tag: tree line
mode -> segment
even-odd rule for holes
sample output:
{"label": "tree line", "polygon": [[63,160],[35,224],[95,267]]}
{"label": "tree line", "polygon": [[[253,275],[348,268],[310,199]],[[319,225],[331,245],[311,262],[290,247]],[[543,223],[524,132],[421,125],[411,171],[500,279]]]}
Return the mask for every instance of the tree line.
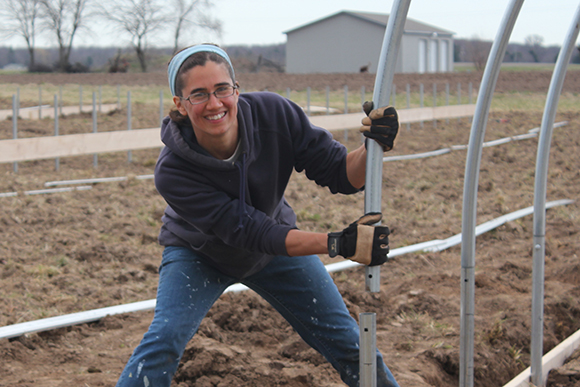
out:
{"label": "tree line", "polygon": [[221,21],[211,16],[212,0],[45,0],[3,0],[4,4],[0,11],[0,33],[5,36],[19,36],[25,42],[29,56],[28,68],[33,72],[36,68],[36,41],[40,33],[49,34],[58,47],[58,58],[52,67],[57,71],[74,71],[74,67],[70,62],[71,53],[75,39],[82,30],[90,30],[90,23],[104,22],[112,26],[116,32],[128,37],[143,72],[147,71],[147,55],[152,34],[162,30],[171,31],[173,36],[173,52],[179,51],[182,34],[186,30],[189,34],[198,28],[214,32],[219,35],[221,31]]}
{"label": "tree line", "polygon": [[[87,47],[82,46],[74,48],[69,57],[71,64],[68,68],[68,72],[133,72],[142,71],[138,60],[132,47]],[[270,45],[230,45],[224,47],[233,62],[237,72],[242,73],[275,72],[285,72],[285,43]],[[152,47],[148,49],[146,59],[148,72],[165,71],[167,63],[175,50],[171,47]],[[13,64],[30,69],[28,50],[24,48],[0,47],[0,68]],[[58,63],[59,49],[55,48],[42,48],[36,49],[36,64],[33,72],[55,72],[54,67],[48,64]]]}
{"label": "tree line", "polygon": [[[188,38],[197,31],[205,30],[220,36],[222,28],[221,21],[211,15],[214,0],[3,0],[4,6],[0,8],[0,36],[19,36],[26,45],[27,60],[22,60],[19,51],[0,47],[0,68],[9,63],[25,63],[30,71],[86,72],[95,67],[102,68],[103,64],[99,62],[106,58],[109,71],[128,71],[133,58],[141,72],[147,72],[150,66],[156,67],[156,59],[167,57],[179,50],[183,34],[187,32]],[[239,60],[236,66],[247,72],[272,71],[284,71],[285,61],[285,45],[275,45],[262,48],[255,46],[246,47],[238,46],[229,48],[228,53]],[[112,48],[99,49],[88,47],[75,47],[77,54],[83,53],[82,59],[73,60],[73,42],[80,32],[91,32],[91,26],[99,22],[108,24],[120,35],[128,38],[133,55],[129,55],[126,49]],[[558,46],[545,47],[541,36],[529,35],[523,44],[509,44],[504,61],[509,62],[555,63],[559,50]],[[454,61],[474,63],[480,71],[485,65],[492,43],[474,38],[469,40],[461,39],[454,40]],[[162,48],[151,47],[150,42],[159,31],[172,33],[172,47]],[[35,42],[40,34],[51,37],[58,49],[38,49]],[[580,49],[572,56],[572,62],[580,63]]]}
{"label": "tree line", "polygon": [[[516,62],[525,63],[555,63],[561,48],[560,46],[544,46],[542,37],[534,34],[526,37],[523,44],[512,43],[508,44],[503,62],[510,63]],[[489,41],[484,41],[477,38],[471,39],[454,39],[454,62],[461,62],[474,63],[477,70],[483,70],[490,52],[493,42]],[[571,59],[571,63],[580,63],[580,45],[573,54]]]}

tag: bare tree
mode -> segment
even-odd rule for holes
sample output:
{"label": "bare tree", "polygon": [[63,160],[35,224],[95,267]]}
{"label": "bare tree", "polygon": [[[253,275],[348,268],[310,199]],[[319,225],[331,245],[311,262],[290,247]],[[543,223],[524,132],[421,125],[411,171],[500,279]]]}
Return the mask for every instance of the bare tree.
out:
{"label": "bare tree", "polygon": [[57,42],[59,46],[59,60],[57,66],[60,71],[65,71],[69,65],[69,60],[73,42],[75,36],[78,31],[85,27],[85,13],[91,0],[39,0],[43,11],[43,17],[47,29],[53,32],[56,36]]}
{"label": "bare tree", "polygon": [[176,14],[174,20],[175,24],[174,39],[174,53],[179,50],[179,40],[182,33],[185,32],[191,33],[191,29],[202,28],[216,33],[220,36],[222,27],[221,25],[221,21],[212,18],[208,13],[213,4],[210,0],[173,0],[174,13]]}
{"label": "bare tree", "polygon": [[35,64],[35,43],[37,24],[39,17],[39,0],[6,0],[5,6],[2,10],[1,13],[5,20],[2,24],[1,30],[3,34],[8,36],[15,35],[19,35],[25,40],[30,58],[29,69],[33,68]]}
{"label": "bare tree", "polygon": [[544,40],[542,36],[536,35],[530,35],[525,38],[524,42],[529,52],[533,59],[536,63],[540,62],[540,53],[542,46]]}
{"label": "bare tree", "polygon": [[485,42],[475,35],[468,43],[466,50],[467,55],[474,64],[477,71],[482,71],[484,68],[490,51],[491,45],[489,42]]}
{"label": "bare tree", "polygon": [[168,19],[162,11],[162,6],[153,0],[123,0],[118,2],[112,3],[107,8],[101,7],[101,14],[107,19],[114,24],[116,28],[122,32],[129,34],[131,38],[131,43],[136,53],[142,71],[147,72],[147,60],[148,38],[152,32],[158,30],[167,23]]}

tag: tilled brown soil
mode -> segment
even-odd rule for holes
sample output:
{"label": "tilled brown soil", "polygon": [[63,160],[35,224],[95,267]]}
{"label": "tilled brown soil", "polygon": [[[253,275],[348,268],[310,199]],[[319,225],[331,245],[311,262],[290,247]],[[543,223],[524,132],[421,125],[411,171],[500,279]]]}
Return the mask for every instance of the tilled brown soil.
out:
{"label": "tilled brown soil", "polygon": [[[150,180],[138,180],[134,176],[151,174],[158,150],[132,152],[133,163],[127,163],[127,153],[100,155],[95,169],[92,156],[60,159],[60,171],[54,172],[54,160],[19,163],[16,175],[12,165],[0,165],[0,192],[18,192],[18,196],[0,198],[0,290],[0,326],[80,311],[154,298],[161,248],[155,243],[164,204]],[[364,269],[352,269],[332,275],[352,314],[371,311],[377,314],[377,343],[401,386],[457,386],[459,365],[461,246],[438,252],[422,252],[395,257],[381,268],[381,292],[373,295],[364,290]],[[203,386],[342,386],[336,374],[320,356],[305,345],[293,330],[268,304],[250,291],[221,297],[186,350],[173,385],[182,387]],[[502,386],[529,365],[532,270],[532,215],[508,223],[476,239],[475,386]],[[0,386],[113,386],[133,348],[137,345],[153,316],[151,311],[107,317],[92,323],[0,341]],[[392,249],[434,239],[444,239],[461,232],[462,194],[466,152],[459,150],[438,157],[384,163],[382,209],[392,232]],[[580,328],[579,206],[575,203],[547,210],[545,330],[544,351],[549,350]],[[483,149],[478,196],[478,224],[532,205],[537,137]],[[335,196],[298,174],[293,177],[286,196],[295,209],[302,229],[324,231],[341,229],[364,212],[364,195]],[[569,121],[568,125],[553,130],[547,200],[577,199],[580,191],[580,113],[573,111],[559,113],[555,121]],[[469,142],[470,120],[463,119],[403,126],[391,156],[423,152]],[[490,115],[485,141],[521,134],[541,124],[541,113],[514,112]],[[92,185],[92,190],[25,196],[24,191],[44,188],[47,181],[128,175],[128,181]],[[578,354],[570,364],[550,373],[549,386],[565,387],[579,385]],[[514,75],[518,89],[546,90],[550,79],[534,73]],[[50,122],[21,122],[21,126],[39,134],[51,134]],[[113,81],[127,84],[151,81],[156,75],[127,74]],[[64,130],[73,133],[86,117],[61,118]],[[107,125],[122,127],[122,111],[108,116]],[[11,123],[0,121],[0,138],[9,138]],[[154,112],[139,118],[146,128],[157,119]],[[348,148],[353,148],[361,141],[358,133],[349,133]],[[66,83],[91,82],[91,75],[61,80]],[[0,82],[36,82],[24,76]],[[256,82],[256,90],[273,81]],[[42,81],[56,83],[61,75]],[[321,256],[325,264],[337,261]],[[337,76],[338,83],[352,76]],[[279,81],[282,88],[287,81],[284,75]],[[336,133],[337,140],[344,141],[343,133]]]}

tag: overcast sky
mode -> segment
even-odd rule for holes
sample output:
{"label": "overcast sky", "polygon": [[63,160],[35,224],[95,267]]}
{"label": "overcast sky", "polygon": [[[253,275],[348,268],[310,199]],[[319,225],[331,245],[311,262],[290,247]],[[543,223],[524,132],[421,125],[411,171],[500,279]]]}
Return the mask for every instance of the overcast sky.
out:
{"label": "overcast sky", "polygon": [[[394,1],[362,0],[294,0],[290,1],[262,0],[216,0],[216,15],[223,20],[224,31],[223,43],[227,45],[236,43],[255,44],[285,42],[286,38],[283,32],[343,10],[383,13],[389,14]],[[457,33],[454,38],[472,38],[476,36],[484,40],[493,40],[510,1],[506,0],[412,0],[407,17]],[[526,0],[523,5],[510,40],[514,42],[523,43],[526,36],[536,34],[543,37],[545,45],[561,45],[567,33],[575,12],[579,4],[579,0]]]}
{"label": "overcast sky", "polygon": [[[223,22],[223,33],[221,38],[193,33],[190,41],[183,41],[182,46],[209,41],[225,46],[236,44],[257,45],[283,43],[287,40],[284,32],[344,10],[382,13],[389,14],[393,4],[393,0],[285,0],[213,0],[215,5],[211,14]],[[454,32],[457,39],[478,37],[483,40],[493,41],[510,0],[412,0],[407,17]],[[526,0],[523,5],[510,40],[512,42],[523,43],[526,36],[534,34],[543,37],[545,45],[561,45],[566,35],[579,4],[578,0]],[[94,33],[90,35],[86,34],[75,39],[75,46],[86,45],[104,46],[119,45],[124,46],[129,44],[128,40],[123,41],[122,37],[109,32],[100,31],[98,27],[92,26]],[[149,42],[157,46],[172,46],[171,38],[159,33]],[[22,40],[13,38],[0,44],[4,45],[23,46]],[[46,47],[50,44],[50,40],[37,40],[38,46]]]}

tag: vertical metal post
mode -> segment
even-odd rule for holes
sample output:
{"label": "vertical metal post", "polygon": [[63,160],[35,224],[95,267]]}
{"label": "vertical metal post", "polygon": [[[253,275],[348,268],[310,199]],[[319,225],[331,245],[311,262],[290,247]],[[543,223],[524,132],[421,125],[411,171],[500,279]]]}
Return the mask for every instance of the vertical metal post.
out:
{"label": "vertical metal post", "polygon": [[468,87],[468,95],[469,95],[468,99],[468,103],[471,104],[472,104],[473,96],[473,87],[472,82],[469,82]]}
{"label": "vertical metal post", "polygon": [[344,114],[348,114],[348,85],[344,85]]}
{"label": "vertical metal post", "polygon": [[[58,97],[55,93],[54,98],[54,133],[55,137],[59,137],[59,121],[58,108],[59,102]],[[59,172],[59,168],[60,162],[59,164],[59,160],[58,156],[55,160],[55,170]]]}
{"label": "vertical metal post", "polygon": [[533,277],[532,300],[531,363],[531,381],[536,387],[545,386],[547,382],[542,371],[544,311],[544,274],[545,252],[545,223],[547,178],[548,172],[549,156],[553,127],[558,103],[567,69],[580,29],[580,6],[577,7],[576,13],[558,57],[548,92],[539,137],[536,165],[534,193],[533,247]]}
{"label": "vertical metal post", "polygon": [[[13,139],[18,139],[17,132],[18,109],[18,99],[16,95],[12,95],[12,123]],[[13,166],[13,171],[18,174],[18,163],[14,161]]]}
{"label": "vertical metal post", "polygon": [[[386,106],[390,98],[397,58],[405,22],[410,4],[410,0],[395,0],[393,4],[384,37],[378,64],[377,75],[375,82],[373,96],[373,103],[375,107]],[[376,141],[366,139],[367,153],[365,183],[365,213],[374,212],[381,212],[382,169],[383,165],[383,150]],[[377,293],[380,289],[380,266],[366,266],[365,273],[366,290]],[[371,375],[371,380],[367,379],[368,372],[364,372],[364,368],[368,368],[367,364],[362,363],[363,358],[361,355],[361,378],[360,387],[375,386],[371,383],[376,383],[376,371]],[[361,338],[361,351],[370,351],[373,355],[373,363],[376,370],[376,347],[370,349],[362,347],[364,338]]]}
{"label": "vertical metal post", "polygon": [[[449,101],[450,87],[448,81],[445,86],[446,86],[445,91],[445,100],[446,106],[449,106]],[[449,124],[449,118],[446,119],[446,124]]]}
{"label": "vertical metal post", "polygon": [[[345,85],[344,88],[344,114],[348,114],[348,85]],[[345,144],[348,139],[348,131],[346,128],[344,131],[344,138]]]}
{"label": "vertical metal post", "polygon": [[101,113],[102,113],[102,85],[99,85],[98,90],[98,112]]}
{"label": "vertical metal post", "polygon": [[330,95],[329,97],[330,91],[330,87],[328,86],[327,85],[325,90],[326,90],[325,94],[326,100],[326,114],[329,115],[330,113],[329,103]]}
{"label": "vertical metal post", "polygon": [[[458,83],[457,86],[457,105],[461,105],[461,83]],[[459,116],[457,120],[458,124],[461,120],[461,119]]]}
{"label": "vertical metal post", "polygon": [[62,86],[60,86],[59,89],[59,115],[62,115],[63,100],[62,91]]}
{"label": "vertical metal post", "polygon": [[17,87],[16,102],[16,117],[20,116],[19,115],[20,101],[20,89],[21,88]]}
{"label": "vertical metal post", "polygon": [[[436,83],[433,83],[433,108],[436,108],[437,104],[437,87]],[[436,128],[437,126],[437,121],[434,115],[433,122],[433,127]]]}
{"label": "vertical metal post", "polygon": [[163,90],[160,90],[159,93],[159,122],[160,128],[162,125],[164,116],[163,101]]}
{"label": "vertical metal post", "polygon": [[286,97],[289,101],[290,100],[291,90],[290,88],[286,88]]}
{"label": "vertical metal post", "polygon": [[38,90],[39,103],[38,104],[38,119],[41,120],[42,118],[42,87],[43,86],[39,85]]}
{"label": "vertical metal post", "polygon": [[491,100],[507,45],[523,0],[511,0],[493,45],[485,68],[472,125],[468,149],[463,196],[461,267],[461,307],[460,360],[460,387],[472,387],[474,380],[473,363],[474,341],[474,307],[475,285],[475,233],[477,201],[477,191],[482,148]]}
{"label": "vertical metal post", "polygon": [[[424,86],[421,82],[420,84],[420,108],[423,108],[424,106]],[[421,128],[424,125],[423,121],[420,121]]]}
{"label": "vertical metal post", "polygon": [[376,355],[376,313],[360,313],[359,317],[360,327],[360,385],[363,387],[377,387],[376,374],[377,370]]}
{"label": "vertical metal post", "polygon": [[[408,110],[410,107],[410,86],[407,82],[406,87],[406,106]],[[411,123],[407,122],[407,130],[410,130],[410,124]]]}
{"label": "vertical metal post", "polygon": [[307,88],[307,116],[310,116],[311,114],[310,104],[311,94],[311,89],[309,85]]}
{"label": "vertical metal post", "polygon": [[[128,131],[132,130],[132,124],[131,119],[132,115],[131,108],[131,91],[127,91],[127,129]],[[131,163],[132,161],[132,152],[130,149],[128,152],[128,162]]]}
{"label": "vertical metal post", "polygon": [[[96,98],[96,94],[93,90],[92,97],[92,117],[93,129],[93,133],[97,133],[97,119]],[[94,168],[98,168],[98,155],[94,153],[93,158],[93,164]]]}

